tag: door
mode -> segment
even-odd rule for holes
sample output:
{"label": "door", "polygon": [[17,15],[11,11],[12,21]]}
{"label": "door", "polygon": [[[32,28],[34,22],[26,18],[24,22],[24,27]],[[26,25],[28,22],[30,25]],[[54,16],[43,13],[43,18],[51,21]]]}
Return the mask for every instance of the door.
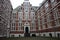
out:
{"label": "door", "polygon": [[29,31],[28,27],[25,28],[25,33],[28,33]]}

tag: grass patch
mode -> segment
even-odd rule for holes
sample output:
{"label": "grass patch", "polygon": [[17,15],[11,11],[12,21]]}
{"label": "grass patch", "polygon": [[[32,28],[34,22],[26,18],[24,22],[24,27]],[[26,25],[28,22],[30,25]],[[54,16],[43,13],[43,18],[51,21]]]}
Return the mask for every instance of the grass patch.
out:
{"label": "grass patch", "polygon": [[56,38],[44,37],[13,37],[11,38],[0,38],[0,40],[60,40],[60,38]]}

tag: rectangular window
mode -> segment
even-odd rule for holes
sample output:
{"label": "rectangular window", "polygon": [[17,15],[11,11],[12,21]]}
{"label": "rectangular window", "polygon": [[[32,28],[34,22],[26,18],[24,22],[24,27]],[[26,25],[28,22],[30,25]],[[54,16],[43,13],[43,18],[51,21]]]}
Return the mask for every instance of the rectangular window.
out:
{"label": "rectangular window", "polygon": [[45,28],[48,28],[47,24],[45,24]]}
{"label": "rectangular window", "polygon": [[15,26],[15,23],[12,23],[12,26]]}
{"label": "rectangular window", "polygon": [[20,30],[20,27],[18,27],[18,30]]}
{"label": "rectangular window", "polygon": [[51,25],[51,26],[55,26],[56,25],[54,20],[53,22],[52,20]]}
{"label": "rectangular window", "polygon": [[15,30],[15,27],[11,27],[12,30]]}
{"label": "rectangular window", "polygon": [[60,18],[58,19],[59,21],[59,25],[60,23]]}
{"label": "rectangular window", "polygon": [[42,25],[40,25],[41,29],[43,29]]}
{"label": "rectangular window", "polygon": [[20,22],[19,25],[20,27]]}

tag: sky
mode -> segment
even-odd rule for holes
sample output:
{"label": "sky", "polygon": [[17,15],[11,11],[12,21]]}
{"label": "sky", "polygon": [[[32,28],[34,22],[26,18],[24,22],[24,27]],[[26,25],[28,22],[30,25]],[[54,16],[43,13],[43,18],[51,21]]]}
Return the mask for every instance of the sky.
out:
{"label": "sky", "polygon": [[[10,0],[14,10],[15,7],[16,9],[16,7],[21,5],[24,1],[25,0]],[[34,6],[39,6],[40,2],[41,4],[43,0],[29,0],[30,3]]]}

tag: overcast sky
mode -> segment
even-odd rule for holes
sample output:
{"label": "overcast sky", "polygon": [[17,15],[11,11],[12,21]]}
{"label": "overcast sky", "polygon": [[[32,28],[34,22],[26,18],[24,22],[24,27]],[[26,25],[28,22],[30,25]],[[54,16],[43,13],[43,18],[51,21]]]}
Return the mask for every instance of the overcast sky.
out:
{"label": "overcast sky", "polygon": [[[23,0],[10,0],[12,4],[13,8],[13,9],[20,5],[25,1]],[[39,6],[40,2],[41,4],[43,0],[29,0],[32,5],[35,6]]]}

